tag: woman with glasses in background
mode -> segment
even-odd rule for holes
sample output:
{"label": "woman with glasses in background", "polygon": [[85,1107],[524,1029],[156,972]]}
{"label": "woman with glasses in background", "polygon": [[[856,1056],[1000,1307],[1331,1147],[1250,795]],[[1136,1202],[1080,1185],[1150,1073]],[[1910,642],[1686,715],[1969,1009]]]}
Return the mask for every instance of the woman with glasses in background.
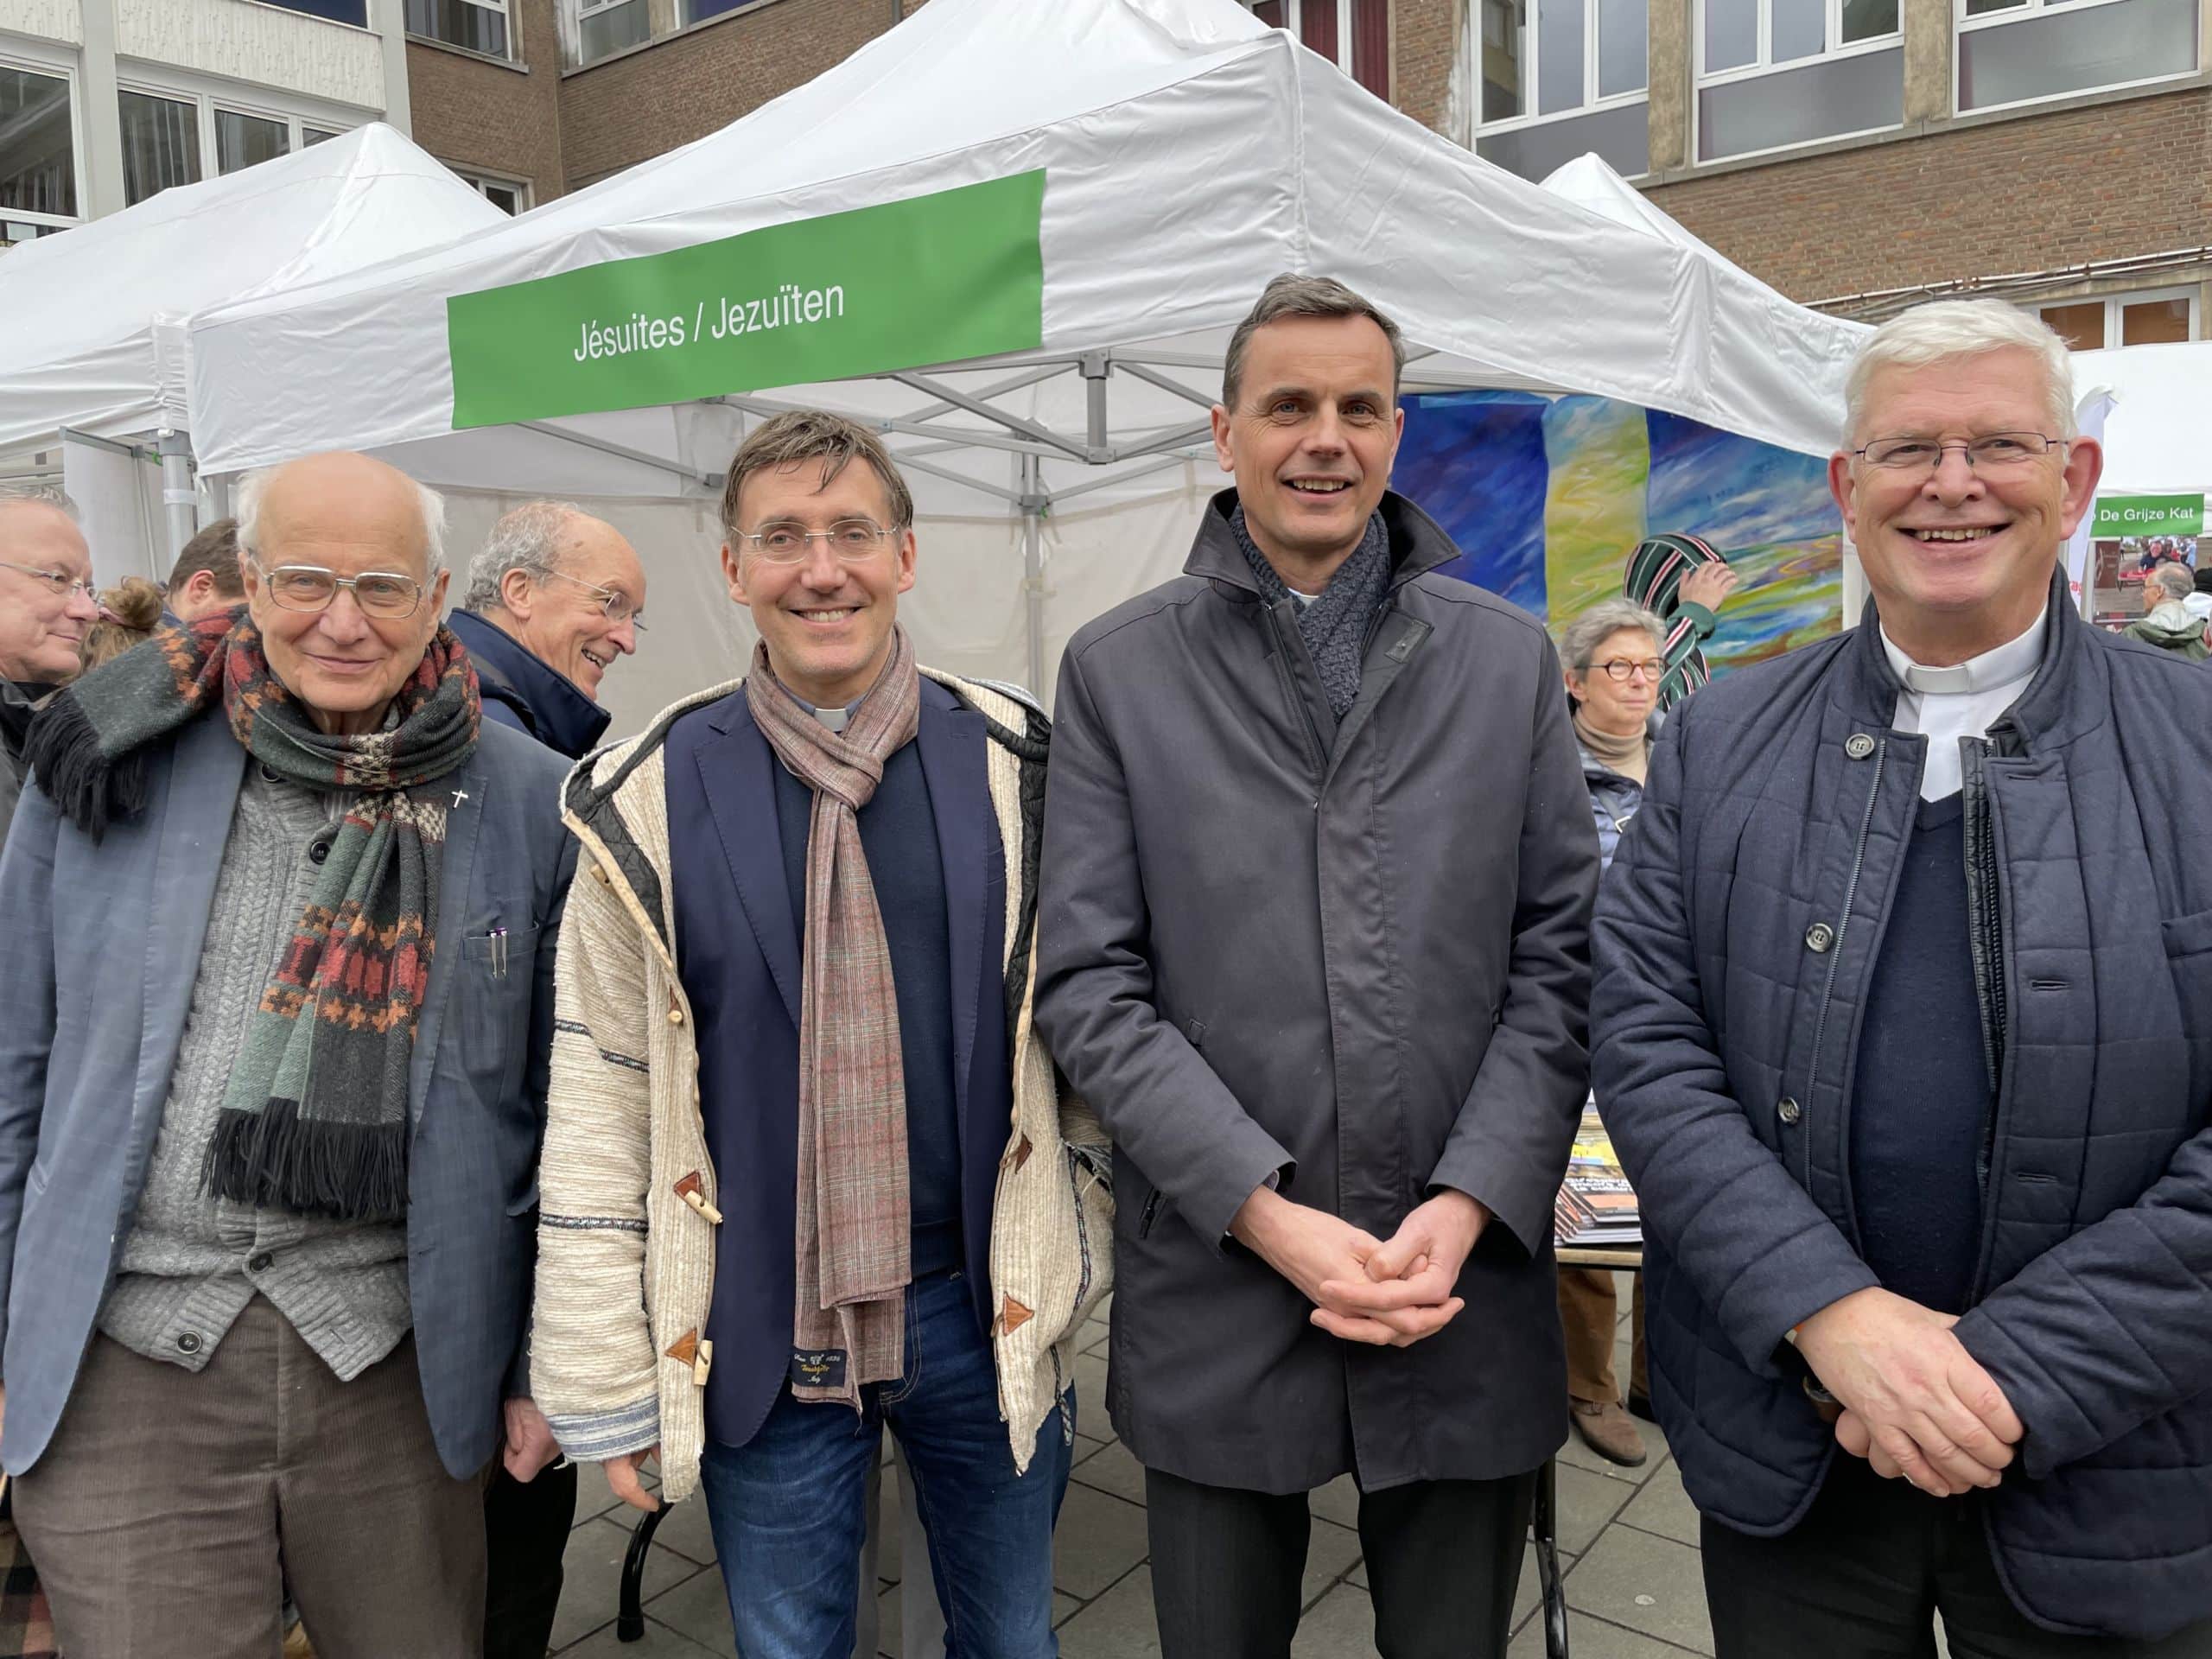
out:
{"label": "woman with glasses in background", "polygon": [[[1573,726],[1599,836],[1601,865],[1610,865],[1621,836],[1641,804],[1658,696],[1667,670],[1663,645],[1668,626],[1658,615],[1623,597],[1595,604],[1568,626],[1560,641],[1560,655]],[[1644,1463],[1647,1453],[1630,1412],[1648,1417],[1649,1410],[1643,1378],[1643,1300],[1640,1276],[1634,1300],[1630,1389],[1624,1410],[1613,1366],[1618,1308],[1611,1270],[1563,1268],[1559,1272],[1559,1299],[1567,1353],[1572,1421],[1580,1437],[1600,1457],[1630,1468]]]}

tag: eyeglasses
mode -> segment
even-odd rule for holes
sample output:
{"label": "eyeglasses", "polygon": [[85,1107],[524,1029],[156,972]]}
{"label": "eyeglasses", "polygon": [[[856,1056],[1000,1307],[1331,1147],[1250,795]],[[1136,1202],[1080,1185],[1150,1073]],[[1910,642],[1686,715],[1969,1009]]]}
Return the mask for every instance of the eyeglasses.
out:
{"label": "eyeglasses", "polygon": [[401,620],[415,613],[423,598],[423,584],[402,573],[368,572],[353,578],[342,578],[326,568],[302,564],[260,569],[272,601],[281,607],[301,612],[320,612],[327,608],[341,588],[352,590],[356,603],[365,614],[383,620]]}
{"label": "eyeglasses", "polygon": [[754,532],[739,532],[741,538],[752,543],[761,557],[773,563],[795,563],[805,558],[814,540],[820,539],[844,562],[861,563],[878,553],[894,532],[862,518],[838,521],[824,531],[813,531],[797,522],[774,522]]}
{"label": "eyeglasses", "polygon": [[1626,683],[1639,674],[1647,680],[1656,683],[1664,676],[1665,665],[1661,659],[1650,658],[1643,660],[1615,659],[1591,665],[1593,670],[1601,670],[1616,683]]}
{"label": "eyeglasses", "polygon": [[629,621],[640,632],[646,631],[647,626],[640,607],[620,590],[592,583],[556,570],[544,573],[555,578],[582,588],[597,596],[603,613],[608,621],[617,626]]}
{"label": "eyeglasses", "polygon": [[2065,440],[2031,431],[1992,433],[1972,440],[1945,442],[1919,436],[1897,436],[1878,439],[1853,453],[1872,466],[1892,471],[1934,473],[1939,467],[1945,451],[1961,450],[1971,472],[1999,474],[2021,469],[2065,447]]}
{"label": "eyeglasses", "polygon": [[56,594],[73,596],[78,594],[92,596],[96,591],[91,580],[73,578],[67,571],[45,569],[0,559],[0,566],[35,578],[44,583]]}

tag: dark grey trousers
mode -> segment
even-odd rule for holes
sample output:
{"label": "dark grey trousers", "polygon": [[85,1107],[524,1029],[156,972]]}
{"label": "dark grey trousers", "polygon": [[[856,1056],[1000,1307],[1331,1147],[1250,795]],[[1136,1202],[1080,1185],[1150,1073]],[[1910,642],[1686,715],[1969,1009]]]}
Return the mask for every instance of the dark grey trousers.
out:
{"label": "dark grey trousers", "polygon": [[[1427,1481],[1361,1495],[1358,1524],[1381,1659],[1503,1659],[1533,1503],[1534,1474],[1496,1481]],[[1287,1659],[1301,1616],[1301,1585],[1311,1527],[1307,1494],[1273,1495],[1205,1485],[1148,1468],[1147,1484],[1152,1585],[1164,1659]]]}
{"label": "dark grey trousers", "polygon": [[288,1584],[320,1659],[479,1659],[486,1589],[483,1480],[448,1475],[432,1443],[412,1338],[351,1382],[340,1382],[270,1304],[257,1297],[238,1319],[200,1374],[139,1356],[103,1336],[94,1337],[54,1439],[34,1467],[14,1481],[16,1522],[50,1599],[60,1647],[74,1659],[276,1659],[282,1642],[280,1611]]}

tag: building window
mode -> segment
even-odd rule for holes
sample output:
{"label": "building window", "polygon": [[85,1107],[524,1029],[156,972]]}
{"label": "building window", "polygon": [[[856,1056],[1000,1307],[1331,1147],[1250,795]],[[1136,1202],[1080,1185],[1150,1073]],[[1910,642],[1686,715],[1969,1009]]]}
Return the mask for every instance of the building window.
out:
{"label": "building window", "polygon": [[411,35],[503,60],[511,56],[510,0],[404,0],[405,30]]}
{"label": "building window", "polygon": [[458,176],[493,204],[511,215],[527,211],[531,204],[531,188],[529,182],[456,169]]}
{"label": "building window", "polygon": [[301,130],[301,146],[303,149],[331,140],[341,136],[339,131],[302,124]]}
{"label": "building window", "polygon": [[756,0],[684,0],[683,8],[684,22],[688,24],[701,22],[754,3]]}
{"label": "building window", "polygon": [[0,219],[7,222],[0,233],[9,242],[23,240],[75,220],[79,213],[70,80],[65,75],[39,73],[0,64]]}
{"label": "building window", "polygon": [[289,124],[284,120],[218,108],[214,113],[218,173],[225,175],[289,153],[292,145]]}
{"label": "building window", "polygon": [[118,92],[126,205],[136,205],[168,188],[197,182],[202,175],[199,110],[194,103],[124,89]]}
{"label": "building window", "polygon": [[1387,101],[1390,98],[1389,0],[1244,0],[1249,8],[1264,23],[1289,31],[1306,46],[1338,65],[1365,88]]}
{"label": "building window", "polygon": [[1695,29],[1697,159],[1716,161],[1895,128],[1902,124],[1903,56],[1898,0],[1699,0]]}
{"label": "building window", "polygon": [[367,0],[264,0],[264,3],[302,14],[359,28],[366,28]]}
{"label": "building window", "polygon": [[2111,346],[2183,342],[2197,339],[2197,293],[2194,287],[2133,292],[2035,305],[2031,309],[2075,351],[2092,351]]}
{"label": "building window", "polygon": [[580,64],[588,64],[645,42],[652,36],[648,0],[575,0]]}
{"label": "building window", "polygon": [[2087,92],[2135,86],[2190,75],[2197,70],[2199,53],[2198,14],[2194,0],[1957,0],[1956,108],[1961,112],[2001,108]]}
{"label": "building window", "polygon": [[1525,177],[1539,178],[1586,150],[1595,150],[1617,171],[1631,177],[1649,171],[1647,6],[1643,0],[1479,0],[1470,18],[1472,58],[1480,65],[1476,148],[1478,154]]}

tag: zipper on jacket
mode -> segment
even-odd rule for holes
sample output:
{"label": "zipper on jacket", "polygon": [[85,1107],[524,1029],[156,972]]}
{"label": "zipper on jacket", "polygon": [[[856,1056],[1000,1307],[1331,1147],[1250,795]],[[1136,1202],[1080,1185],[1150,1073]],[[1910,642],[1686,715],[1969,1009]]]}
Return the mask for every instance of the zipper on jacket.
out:
{"label": "zipper on jacket", "polygon": [[[1807,1101],[1816,1099],[1820,1058],[1824,1041],[1825,1028],[1843,956],[1847,936],[1864,866],[1886,755],[1886,735],[1877,740],[1868,792],[1854,848],[1853,861],[1841,909],[1836,922],[1835,936],[1828,953],[1827,972],[1816,1017],[1805,1096]],[[1811,1135],[1803,1135],[1802,1185],[1808,1193],[1811,1190],[1810,1154]]]}
{"label": "zipper on jacket", "polygon": [[1995,1145],[2001,1131],[2009,1027],[2000,899],[2002,874],[1996,856],[1993,797],[1989,791],[1985,762],[1998,747],[1987,739],[1962,740],[1962,805],[1970,945],[1991,1086],[1976,1168],[1980,1213],[1975,1263],[1966,1306],[1977,1306],[1984,1291],[1996,1219],[1992,1188]]}
{"label": "zipper on jacket", "polygon": [[1311,714],[1292,677],[1287,654],[1289,647],[1274,607],[1262,601],[1260,607],[1266,621],[1272,648],[1270,652],[1279,683],[1305,744],[1310,770],[1318,780],[1325,770],[1326,762]]}

